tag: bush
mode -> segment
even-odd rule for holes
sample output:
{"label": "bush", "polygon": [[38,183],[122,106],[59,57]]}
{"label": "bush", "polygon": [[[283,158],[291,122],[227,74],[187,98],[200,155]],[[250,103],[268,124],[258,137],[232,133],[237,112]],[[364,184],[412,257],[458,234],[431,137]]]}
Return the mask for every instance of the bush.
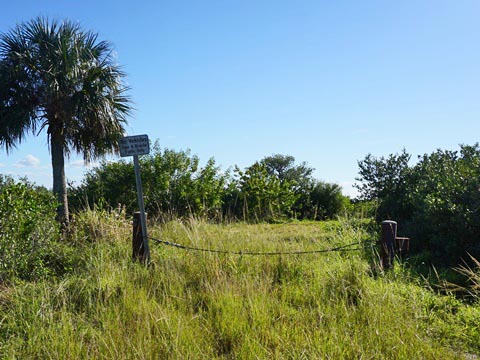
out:
{"label": "bush", "polygon": [[416,165],[409,166],[410,155],[405,152],[387,157],[375,158],[369,155],[359,163],[361,183],[358,187],[363,200],[377,200],[379,205],[377,215],[378,220],[392,219],[399,223],[399,231],[413,238],[411,245],[414,251],[431,253],[438,265],[454,265],[460,263],[462,258],[468,259],[467,253],[480,258],[480,146],[476,144],[472,146],[462,145],[459,151],[438,150],[433,153],[422,155]]}
{"label": "bush", "polygon": [[317,181],[313,186],[310,193],[311,202],[315,210],[313,219],[318,220],[332,219],[341,214],[341,212],[348,209],[350,205],[349,198],[343,195],[341,191],[341,186],[337,184],[328,183]]}
{"label": "bush", "polygon": [[236,172],[238,175],[238,187],[240,203],[240,209],[242,210],[244,219],[254,221],[274,221],[280,219],[285,216],[289,216],[292,206],[295,202],[296,196],[288,181],[283,182],[276,176],[268,173],[266,166],[260,163],[255,163],[243,172],[236,168]]}
{"label": "bush", "polygon": [[[224,192],[225,176],[221,174],[213,159],[209,160],[204,167],[199,167],[199,158],[188,151],[178,151],[166,149],[161,149],[157,143],[153,148],[152,154],[140,157],[141,174],[146,210],[150,215],[168,219],[187,216],[216,217],[221,210],[221,200]],[[118,162],[105,162],[88,173],[79,187],[70,187],[69,202],[74,210],[82,210],[86,208],[92,208],[96,205],[106,205],[110,208],[116,208],[119,204],[125,205],[128,214],[137,210],[137,197],[134,171],[132,163],[122,160]]]}
{"label": "bush", "polygon": [[56,211],[56,203],[52,194],[44,188],[36,187],[24,181],[16,183],[10,178],[2,177],[0,183],[0,282],[7,282],[15,278],[30,280],[54,273],[62,273],[74,267],[73,263],[69,263],[73,258],[73,251],[66,246],[59,243],[60,235],[59,224],[55,221]]}

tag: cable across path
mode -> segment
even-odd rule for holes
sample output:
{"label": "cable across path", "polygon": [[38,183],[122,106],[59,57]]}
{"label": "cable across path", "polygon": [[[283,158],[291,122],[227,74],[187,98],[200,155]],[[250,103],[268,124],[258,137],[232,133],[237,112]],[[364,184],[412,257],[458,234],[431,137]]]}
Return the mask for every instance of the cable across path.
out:
{"label": "cable across path", "polygon": [[[206,252],[223,254],[238,255],[263,256],[288,255],[298,255],[313,254],[333,252],[337,252],[356,251],[364,249],[365,245],[376,243],[376,241],[371,241],[355,242],[348,244],[327,249],[322,249],[303,251],[280,251],[266,252],[244,251],[233,251],[217,249],[210,249],[184,245],[164,240],[158,239],[151,237],[147,237],[152,241],[156,243],[186,250],[202,252]],[[351,248],[356,245],[363,245],[363,247]]]}

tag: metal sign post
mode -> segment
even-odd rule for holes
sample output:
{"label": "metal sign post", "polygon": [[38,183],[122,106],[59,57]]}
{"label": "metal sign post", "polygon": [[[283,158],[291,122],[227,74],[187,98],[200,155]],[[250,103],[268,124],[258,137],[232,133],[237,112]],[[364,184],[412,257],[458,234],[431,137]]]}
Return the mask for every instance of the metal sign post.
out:
{"label": "metal sign post", "polygon": [[138,202],[140,213],[140,218],[143,241],[143,249],[144,259],[148,264],[150,261],[150,255],[146,221],[146,217],[144,204],[143,193],[138,156],[149,154],[150,150],[148,136],[146,135],[139,135],[135,136],[130,136],[122,138],[119,140],[120,153],[122,157],[133,156],[137,191]]}

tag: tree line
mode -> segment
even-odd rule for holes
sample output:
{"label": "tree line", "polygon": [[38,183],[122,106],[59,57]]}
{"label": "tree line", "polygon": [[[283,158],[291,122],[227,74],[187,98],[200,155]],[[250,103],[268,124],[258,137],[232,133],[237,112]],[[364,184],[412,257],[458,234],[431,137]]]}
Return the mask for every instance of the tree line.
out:
{"label": "tree line", "polygon": [[[297,164],[293,156],[277,154],[266,157],[243,170],[236,166],[232,169],[222,172],[212,157],[201,167],[200,159],[188,151],[179,151],[161,148],[158,143],[154,144],[152,154],[140,157],[141,172],[146,208],[150,215],[160,219],[193,216],[215,220],[234,219],[249,221],[276,221],[289,218],[320,220],[333,218],[350,205],[349,199],[343,195],[339,185],[316,180],[312,175],[314,170],[304,162]],[[105,162],[87,173],[79,185],[70,185],[69,194],[71,207],[75,209],[94,206],[125,207],[130,212],[137,210],[137,199],[133,164],[125,159],[115,162]]]}

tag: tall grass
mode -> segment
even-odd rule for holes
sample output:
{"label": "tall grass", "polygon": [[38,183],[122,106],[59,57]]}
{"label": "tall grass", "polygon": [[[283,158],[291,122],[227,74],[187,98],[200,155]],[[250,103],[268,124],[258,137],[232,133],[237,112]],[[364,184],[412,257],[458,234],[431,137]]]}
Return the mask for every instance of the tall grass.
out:
{"label": "tall grass", "polygon": [[[386,276],[373,276],[368,248],[359,251],[287,256],[247,256],[197,252],[162,246],[152,246],[153,265],[147,268],[132,262],[128,221],[115,214],[93,212],[77,220],[76,242],[83,242],[84,264],[72,274],[58,280],[23,283],[1,290],[0,355],[5,358],[209,359],[462,359],[463,354],[480,352],[480,337],[478,328],[480,309],[477,305],[465,305],[451,297],[438,295],[416,283],[400,265]],[[186,222],[173,221],[150,229],[152,236],[188,245],[215,249],[262,251],[286,251],[327,248],[369,239],[368,233],[354,220],[318,223],[213,225],[193,220]],[[89,224],[98,221],[103,225],[103,231],[97,231],[98,224],[89,230]]]}

